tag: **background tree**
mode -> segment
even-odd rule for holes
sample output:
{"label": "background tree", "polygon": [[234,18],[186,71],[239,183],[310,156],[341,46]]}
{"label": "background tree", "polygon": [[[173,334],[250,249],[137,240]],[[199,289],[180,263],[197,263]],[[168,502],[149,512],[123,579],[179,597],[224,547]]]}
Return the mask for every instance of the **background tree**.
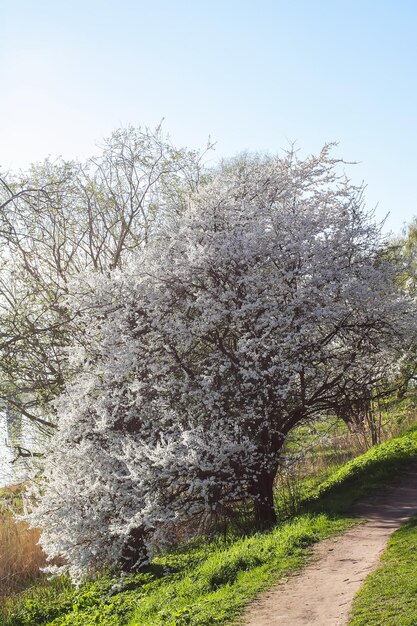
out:
{"label": "background tree", "polygon": [[158,223],[169,203],[181,211],[187,195],[197,189],[202,169],[202,154],[173,147],[159,128],[154,131],[129,128],[116,131],[104,145],[100,154],[84,163],[57,161],[35,165],[25,174],[0,178],[0,397],[16,414],[30,420],[48,432],[56,422],[51,402],[62,390],[65,382],[71,374],[66,365],[66,347],[76,334],[81,342],[84,330],[75,310],[69,313],[63,299],[68,292],[68,280],[86,270],[104,273],[123,266],[132,255],[146,244],[158,227]]}

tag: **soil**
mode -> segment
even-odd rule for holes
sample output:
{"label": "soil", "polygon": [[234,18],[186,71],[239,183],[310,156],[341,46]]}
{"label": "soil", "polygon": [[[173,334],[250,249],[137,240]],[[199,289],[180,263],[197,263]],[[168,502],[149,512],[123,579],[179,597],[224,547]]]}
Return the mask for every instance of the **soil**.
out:
{"label": "soil", "polygon": [[291,577],[282,581],[274,588],[261,596],[251,604],[245,616],[244,622],[245,626],[341,626],[347,625],[353,598],[367,575],[377,567],[390,535],[403,523],[417,512],[417,463],[401,472],[393,483],[381,493],[357,504],[352,514],[366,521],[362,524],[357,526],[340,536],[322,541],[312,549],[312,560],[307,567]]}

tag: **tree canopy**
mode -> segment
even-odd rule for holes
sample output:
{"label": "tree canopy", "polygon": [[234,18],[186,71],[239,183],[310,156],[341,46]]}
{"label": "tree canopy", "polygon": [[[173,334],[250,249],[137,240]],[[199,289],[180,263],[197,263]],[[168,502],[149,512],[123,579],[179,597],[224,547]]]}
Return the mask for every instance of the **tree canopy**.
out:
{"label": "tree canopy", "polygon": [[153,238],[123,267],[104,274],[85,272],[69,284],[66,306],[75,312],[85,331],[83,342],[71,349],[71,367],[78,372],[59,400],[57,432],[52,439],[38,496],[40,501],[30,520],[43,528],[41,542],[51,559],[60,555],[75,579],[92,566],[122,564],[127,570],[144,562],[155,547],[201,528],[205,521],[240,500],[251,499],[258,525],[274,523],[273,484],[286,434],[297,424],[337,407],[341,400],[395,373],[400,358],[413,343],[415,334],[415,308],[411,298],[399,290],[396,280],[398,269],[383,252],[386,241],[363,205],[362,192],[340,173],[340,163],[331,157],[329,145],[317,156],[302,160],[292,151],[279,158],[244,155],[221,165],[178,207],[176,197],[170,201]]}

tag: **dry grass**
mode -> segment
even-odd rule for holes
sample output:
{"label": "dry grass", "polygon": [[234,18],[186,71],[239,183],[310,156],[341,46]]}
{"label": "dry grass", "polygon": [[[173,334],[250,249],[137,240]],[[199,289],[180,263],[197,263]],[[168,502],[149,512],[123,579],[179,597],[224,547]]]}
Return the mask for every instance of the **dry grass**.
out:
{"label": "dry grass", "polygon": [[16,496],[19,491],[19,487],[13,486],[2,491],[2,506],[0,510],[0,602],[9,596],[26,588],[33,582],[37,581],[44,576],[40,570],[45,564],[45,555],[37,543],[39,538],[39,531],[32,529],[28,529],[25,523],[15,521],[12,511],[16,506]]}

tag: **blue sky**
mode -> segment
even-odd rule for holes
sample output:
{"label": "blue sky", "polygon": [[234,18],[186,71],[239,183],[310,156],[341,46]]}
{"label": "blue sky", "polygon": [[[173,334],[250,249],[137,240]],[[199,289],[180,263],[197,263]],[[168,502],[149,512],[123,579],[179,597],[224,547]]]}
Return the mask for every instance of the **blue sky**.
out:
{"label": "blue sky", "polygon": [[417,214],[417,2],[409,0],[291,0],[193,0],[135,0],[12,0],[0,0],[1,15],[0,60],[1,80],[0,115],[0,165],[3,170],[21,168],[48,155],[83,158],[96,151],[96,145],[115,128],[126,124],[154,126],[165,117],[165,127],[175,143],[192,147],[204,146],[209,134],[217,143],[214,159],[244,150],[276,152],[295,141],[303,155],[318,150],[326,141],[339,141],[335,155],[358,163],[350,172],[356,182],[367,182],[367,205],[376,206],[379,218],[390,212],[386,228],[397,232]]}

